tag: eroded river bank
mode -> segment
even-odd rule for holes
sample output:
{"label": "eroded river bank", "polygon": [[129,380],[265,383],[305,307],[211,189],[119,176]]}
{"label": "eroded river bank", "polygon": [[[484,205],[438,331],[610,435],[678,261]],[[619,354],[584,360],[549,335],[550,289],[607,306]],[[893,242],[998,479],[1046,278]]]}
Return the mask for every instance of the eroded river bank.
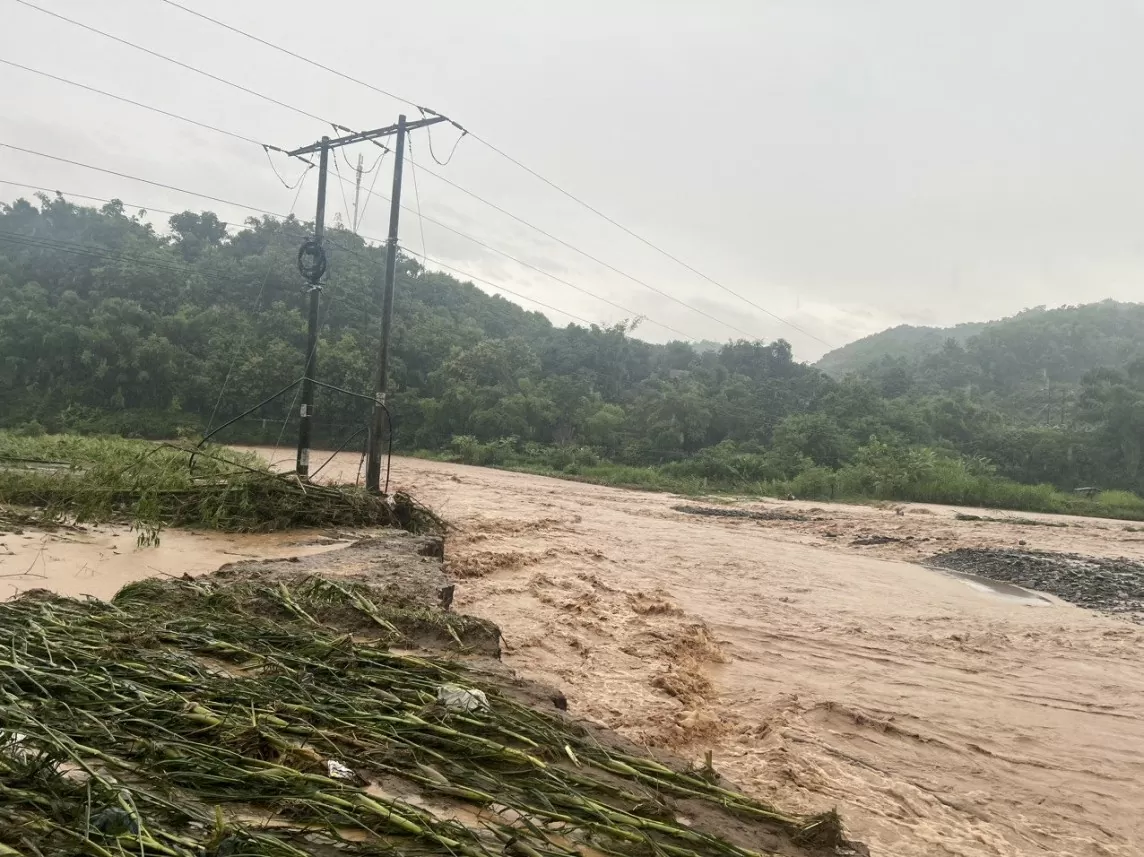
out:
{"label": "eroded river bank", "polygon": [[[941,507],[879,508],[770,502],[737,504],[730,508],[759,514],[724,517],[693,515],[672,508],[689,500],[403,458],[394,462],[394,484],[430,504],[455,526],[446,546],[446,568],[457,581],[456,609],[494,621],[504,632],[505,663],[522,674],[563,688],[572,714],[596,720],[636,742],[669,749],[698,762],[711,749],[715,769],[764,799],[810,813],[838,806],[856,836],[884,855],[1135,855],[1144,829],[1137,809],[1144,804],[1144,667],[1138,659],[1144,628],[1053,599],[1020,597],[920,566],[932,555],[963,549],[1031,550],[1144,560],[1143,535],[1117,522],[1053,518],[1068,527],[958,520],[956,511]],[[110,595],[131,575],[198,573],[241,558],[292,555],[338,547],[339,534],[241,538],[165,533],[161,547],[136,551],[130,534],[99,531],[88,540],[51,542],[70,553],[44,554],[44,561],[88,582],[67,592],[99,595],[105,571]],[[33,558],[0,548],[0,574],[19,574]],[[352,479],[359,460],[349,454],[331,464]],[[83,551],[111,557],[97,565]]]}

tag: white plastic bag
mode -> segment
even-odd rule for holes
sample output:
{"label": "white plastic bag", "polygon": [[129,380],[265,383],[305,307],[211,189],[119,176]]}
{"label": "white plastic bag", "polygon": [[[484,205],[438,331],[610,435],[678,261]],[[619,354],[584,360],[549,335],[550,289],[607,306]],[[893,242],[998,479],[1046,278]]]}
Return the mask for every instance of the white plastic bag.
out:
{"label": "white plastic bag", "polygon": [[437,691],[437,702],[448,709],[469,712],[488,709],[489,704],[486,696],[482,690],[465,688],[451,684],[446,684],[439,687]]}

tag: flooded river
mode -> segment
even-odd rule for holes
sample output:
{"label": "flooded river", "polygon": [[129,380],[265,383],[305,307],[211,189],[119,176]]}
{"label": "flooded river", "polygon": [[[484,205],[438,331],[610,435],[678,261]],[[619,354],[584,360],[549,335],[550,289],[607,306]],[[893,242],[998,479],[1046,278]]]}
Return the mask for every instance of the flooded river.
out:
{"label": "flooded river", "polygon": [[[396,459],[392,482],[432,506],[455,526],[446,548],[446,566],[459,579],[455,608],[493,620],[504,629],[508,665],[566,690],[572,714],[606,723],[639,743],[669,749],[697,762],[711,749],[715,770],[759,796],[805,812],[837,807],[855,835],[884,857],[1014,857],[1028,855],[1135,857],[1144,837],[1144,629],[1021,589],[924,568],[918,563],[934,553],[960,547],[1005,546],[1144,558],[1144,540],[1116,523],[1073,519],[1069,528],[959,521],[944,507],[880,508],[768,502],[743,506],[800,512],[804,521],[701,517],[675,511],[679,498],[424,461]],[[167,533],[160,548],[135,550],[131,534],[101,528],[82,539],[2,536],[0,574],[48,568],[48,578],[2,583],[108,596],[123,580],[151,573],[192,574],[248,555],[281,556],[334,548],[297,534],[243,538]],[[325,472],[354,479],[359,456],[346,454]]]}

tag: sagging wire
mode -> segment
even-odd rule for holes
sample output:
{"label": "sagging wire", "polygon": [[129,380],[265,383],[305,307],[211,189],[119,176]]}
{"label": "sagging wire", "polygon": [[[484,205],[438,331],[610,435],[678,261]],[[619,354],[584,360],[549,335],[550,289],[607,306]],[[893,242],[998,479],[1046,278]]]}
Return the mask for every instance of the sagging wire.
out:
{"label": "sagging wire", "polygon": [[283,178],[274,164],[270,154],[271,149],[268,145],[262,144],[262,147],[266,155],[269,164],[276,177],[287,189],[292,190],[300,187],[310,169],[314,167],[313,163],[305,159],[299,158],[307,164],[306,168],[294,184],[290,184]]}
{"label": "sagging wire", "polygon": [[408,135],[406,142],[409,150],[409,154],[410,170],[413,182],[422,249],[422,260],[421,264],[422,274],[424,274],[427,256],[427,248],[424,230],[424,219],[422,214],[417,177],[417,171],[413,156],[412,135]]}
{"label": "sagging wire", "polygon": [[[246,339],[244,334],[235,353],[232,358],[218,396],[207,425],[209,438],[211,427],[216,416],[238,358],[238,351],[245,345]],[[254,312],[257,313],[260,307],[262,298],[274,265],[273,253],[255,301]],[[309,173],[308,166],[297,183],[297,191],[292,202],[289,214],[292,215],[297,205],[305,178]],[[278,222],[280,231],[285,224],[286,218]],[[269,149],[266,154],[269,160]]]}
{"label": "sagging wire", "polygon": [[432,142],[431,128],[426,127],[426,131],[428,139],[428,146],[432,159],[440,166],[447,166],[451,161],[456,152],[460,142],[463,138],[469,134],[468,130],[453,120],[441,114],[423,107],[418,107],[424,119],[431,115],[440,117],[444,119],[460,131],[446,160],[442,161],[435,155]]}

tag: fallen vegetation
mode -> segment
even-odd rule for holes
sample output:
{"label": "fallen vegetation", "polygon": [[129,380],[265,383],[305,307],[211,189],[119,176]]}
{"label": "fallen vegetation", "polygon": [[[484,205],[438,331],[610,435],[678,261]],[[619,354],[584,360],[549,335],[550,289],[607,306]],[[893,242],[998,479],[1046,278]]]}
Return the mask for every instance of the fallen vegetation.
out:
{"label": "fallen vegetation", "polygon": [[276,473],[258,456],[217,447],[200,450],[186,444],[69,435],[26,437],[0,432],[0,525],[124,522],[138,529],[140,544],[157,542],[162,526],[198,527],[233,532],[264,532],[292,528],[397,526],[414,530],[432,529],[440,524],[433,515],[402,494],[388,499],[354,487],[303,483],[292,475]]}
{"label": "fallen vegetation", "polygon": [[851,853],[834,813],[808,818],[787,815],[722,785],[711,768],[690,769],[648,757],[616,738],[570,721],[546,698],[485,661],[452,662],[390,651],[388,645],[409,645],[388,603],[369,584],[311,578],[273,581],[240,575],[233,579],[146,581],[126,586],[111,603],[67,600],[39,591],[0,606],[0,818],[0,854],[37,856],[61,854],[208,857],[389,854],[540,857],[618,855],[738,857]]}

